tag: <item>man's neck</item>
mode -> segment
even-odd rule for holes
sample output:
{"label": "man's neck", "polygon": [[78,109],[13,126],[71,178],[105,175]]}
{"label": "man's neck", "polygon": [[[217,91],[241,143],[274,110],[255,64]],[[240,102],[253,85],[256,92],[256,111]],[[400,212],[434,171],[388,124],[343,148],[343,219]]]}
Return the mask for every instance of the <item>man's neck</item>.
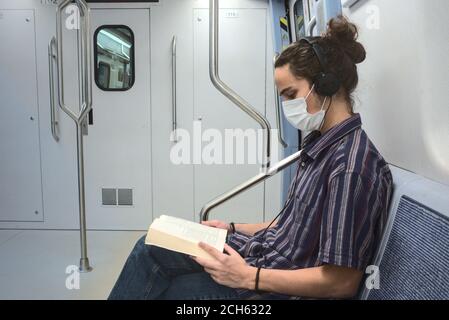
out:
{"label": "man's neck", "polygon": [[350,111],[350,105],[345,101],[333,101],[329,107],[326,116],[325,121],[320,131],[322,135],[334,127],[348,119],[354,115]]}

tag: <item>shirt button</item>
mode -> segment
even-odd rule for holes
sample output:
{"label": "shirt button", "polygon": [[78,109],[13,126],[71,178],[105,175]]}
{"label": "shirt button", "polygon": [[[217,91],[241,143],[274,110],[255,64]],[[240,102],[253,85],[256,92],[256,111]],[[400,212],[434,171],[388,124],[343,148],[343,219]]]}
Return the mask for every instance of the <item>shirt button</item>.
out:
{"label": "shirt button", "polygon": [[306,163],[305,162],[301,162],[301,167],[303,167],[303,169],[306,165]]}
{"label": "shirt button", "polygon": [[269,247],[268,243],[263,243],[262,247],[266,249],[267,248]]}

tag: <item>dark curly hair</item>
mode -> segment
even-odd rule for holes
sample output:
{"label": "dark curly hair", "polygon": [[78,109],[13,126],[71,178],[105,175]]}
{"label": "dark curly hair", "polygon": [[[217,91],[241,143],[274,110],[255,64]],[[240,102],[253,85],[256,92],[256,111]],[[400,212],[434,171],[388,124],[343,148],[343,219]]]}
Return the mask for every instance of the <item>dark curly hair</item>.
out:
{"label": "dark curly hair", "polygon": [[[350,103],[352,109],[354,104],[352,95],[358,83],[358,74],[356,65],[364,61],[366,57],[366,53],[365,49],[361,43],[357,41],[358,37],[358,29],[356,25],[350,22],[344,16],[340,16],[329,21],[327,31],[317,42],[325,51],[327,63],[326,71],[334,73],[338,77],[341,82],[341,87],[338,94],[342,94],[346,100]],[[299,41],[291,45],[281,53],[276,62],[275,67],[278,68],[289,64],[289,69],[295,77],[306,79],[311,85],[316,76],[323,71],[318,59],[315,54],[313,48],[308,43]]]}

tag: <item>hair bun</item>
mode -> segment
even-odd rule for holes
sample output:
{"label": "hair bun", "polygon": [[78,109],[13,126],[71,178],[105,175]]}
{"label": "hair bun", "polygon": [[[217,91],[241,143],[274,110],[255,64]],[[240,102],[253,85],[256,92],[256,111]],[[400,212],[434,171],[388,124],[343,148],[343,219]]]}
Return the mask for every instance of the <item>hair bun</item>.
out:
{"label": "hair bun", "polygon": [[366,51],[361,43],[357,41],[358,37],[358,29],[356,25],[350,22],[343,16],[339,16],[339,17],[331,19],[328,24],[328,28],[326,33],[324,37],[340,46],[349,57],[354,63],[354,64],[358,64],[362,62],[366,59]]}

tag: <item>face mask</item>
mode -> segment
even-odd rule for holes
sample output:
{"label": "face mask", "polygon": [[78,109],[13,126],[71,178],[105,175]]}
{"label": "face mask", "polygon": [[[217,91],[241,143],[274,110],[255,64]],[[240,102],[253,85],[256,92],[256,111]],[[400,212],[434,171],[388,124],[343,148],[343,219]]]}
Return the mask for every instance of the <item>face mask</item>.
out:
{"label": "face mask", "polygon": [[305,98],[304,97],[289,101],[282,102],[284,113],[287,119],[291,124],[291,125],[300,130],[309,132],[312,131],[320,130],[326,113],[324,109],[324,106],[326,102],[326,98],[320,111],[314,114],[308,113],[307,108],[307,100],[314,88],[313,86],[312,88]]}

